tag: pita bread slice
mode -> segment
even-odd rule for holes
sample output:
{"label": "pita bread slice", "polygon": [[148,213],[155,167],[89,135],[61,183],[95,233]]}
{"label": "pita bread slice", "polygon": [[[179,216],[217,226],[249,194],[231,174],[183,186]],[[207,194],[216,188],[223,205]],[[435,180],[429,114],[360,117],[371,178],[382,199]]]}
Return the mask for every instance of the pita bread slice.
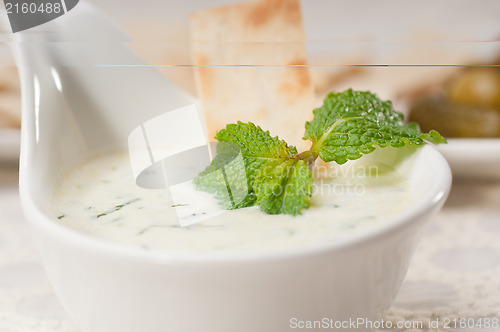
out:
{"label": "pita bread slice", "polygon": [[190,21],[193,61],[197,66],[195,70],[197,89],[203,104],[210,139],[228,123],[251,121],[290,143],[302,147],[309,144],[301,140],[304,133],[304,123],[311,118],[314,105],[314,92],[308,67],[303,67],[306,63],[305,37],[298,0],[261,0],[257,2],[241,3],[193,13]]}
{"label": "pita bread slice", "polygon": [[9,128],[20,128],[21,122],[21,101],[19,81],[16,67],[10,66],[0,66],[0,128],[6,127]]}

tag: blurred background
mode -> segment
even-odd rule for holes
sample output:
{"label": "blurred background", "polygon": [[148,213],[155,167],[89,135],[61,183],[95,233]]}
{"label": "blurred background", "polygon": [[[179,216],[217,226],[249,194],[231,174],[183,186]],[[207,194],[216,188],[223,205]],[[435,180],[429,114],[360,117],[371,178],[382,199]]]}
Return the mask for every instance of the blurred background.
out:
{"label": "blurred background", "polygon": [[[298,44],[305,48],[306,56],[300,64],[308,64],[317,106],[325,95],[332,90],[340,91],[349,88],[374,91],[383,99],[391,99],[398,110],[408,113],[413,107],[415,111],[410,120],[420,122],[424,130],[435,128],[448,137],[500,137],[500,113],[490,110],[500,108],[500,76],[498,68],[464,70],[463,65],[498,65],[500,57],[500,28],[497,15],[500,10],[500,3],[494,0],[464,1],[460,0],[430,1],[408,1],[384,0],[373,3],[357,0],[300,0],[304,34],[290,40],[285,32],[262,40],[242,37],[242,41],[252,44],[252,51],[286,51],[290,44]],[[232,0],[213,0],[180,2],[149,0],[142,1],[84,0],[93,3],[126,31],[130,39],[117,41],[129,45],[148,65],[157,65],[157,69],[180,87],[194,96],[198,95],[194,65],[201,64],[193,55],[193,39],[190,35],[190,17],[192,13],[240,2]],[[4,31],[1,35],[0,54],[0,129],[20,127],[19,85],[14,65],[8,49],[8,42],[12,40],[12,34]],[[211,59],[211,65],[254,64],[283,65],[280,58],[269,57],[264,61],[247,57],[241,58],[219,56]],[[6,158],[16,152],[12,147],[19,143],[12,131],[1,130],[0,139],[0,155]],[[227,43],[221,36],[217,47],[225,51],[235,43]],[[478,123],[475,130],[467,125],[464,130],[463,122],[469,123],[471,119]],[[429,118],[428,113],[436,114],[436,119]],[[449,100],[459,105],[450,105]],[[457,113],[460,119],[455,121]],[[442,124],[451,121],[450,125]]]}

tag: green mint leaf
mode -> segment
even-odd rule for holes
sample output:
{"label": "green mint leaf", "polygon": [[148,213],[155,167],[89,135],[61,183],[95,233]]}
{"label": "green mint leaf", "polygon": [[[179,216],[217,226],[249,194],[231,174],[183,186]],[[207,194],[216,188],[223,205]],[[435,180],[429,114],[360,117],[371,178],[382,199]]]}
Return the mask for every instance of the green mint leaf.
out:
{"label": "green mint leaf", "polygon": [[334,161],[341,165],[349,160],[357,159],[366,154],[373,152],[376,145],[383,147],[389,146],[400,147],[407,145],[421,145],[428,141],[432,143],[442,143],[446,141],[437,131],[432,131],[427,134],[423,134],[416,123],[405,123],[402,114],[394,110],[390,101],[382,101],[376,95],[366,91],[354,91],[350,89],[340,93],[332,92],[326,97],[322,106],[313,111],[314,117],[312,121],[306,123],[306,130],[304,139],[310,139],[313,143],[311,150],[314,154],[327,162]]}
{"label": "green mint leaf", "polygon": [[217,154],[210,165],[193,181],[197,188],[211,193],[217,198],[222,206],[227,209],[235,209],[255,205],[256,201],[256,196],[253,189],[253,184],[261,169],[289,159],[297,152],[296,148],[288,145],[277,137],[272,137],[270,133],[251,123],[239,122],[235,124],[228,124],[225,129],[220,130],[215,137],[219,142],[217,146]]}
{"label": "green mint leaf", "polygon": [[218,200],[220,205],[226,209],[236,209],[255,205],[256,198],[254,193],[248,186],[244,161],[242,157],[240,148],[236,144],[225,142],[219,142],[216,148],[216,156],[208,167],[200,173],[198,177],[193,180],[198,189],[211,193]]}
{"label": "green mint leaf", "polygon": [[220,130],[214,137],[220,142],[232,143],[239,148],[244,159],[249,187],[252,187],[254,181],[260,169],[265,166],[273,163],[277,161],[283,161],[288,158],[290,154],[297,154],[296,148],[292,146],[288,146],[284,140],[280,140],[277,136],[272,137],[269,132],[264,130],[250,122],[245,124],[239,121],[235,124],[228,124],[225,129]]}
{"label": "green mint leaf", "polygon": [[257,205],[264,211],[270,214],[279,214],[281,213],[295,215],[299,214],[303,208],[308,208],[310,204],[310,197],[312,193],[312,186],[313,182],[312,173],[309,169],[307,162],[295,158],[281,162],[274,163],[263,168],[257,177],[254,184],[254,188],[257,198]]}

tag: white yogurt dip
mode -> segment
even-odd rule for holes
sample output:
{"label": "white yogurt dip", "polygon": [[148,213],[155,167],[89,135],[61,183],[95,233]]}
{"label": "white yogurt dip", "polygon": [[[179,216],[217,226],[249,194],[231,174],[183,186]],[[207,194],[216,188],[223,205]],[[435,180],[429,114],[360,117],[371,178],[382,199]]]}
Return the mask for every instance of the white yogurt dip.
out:
{"label": "white yogurt dip", "polygon": [[280,215],[269,215],[254,207],[228,211],[208,220],[184,228],[179,225],[175,211],[179,207],[174,204],[168,190],[143,189],[137,186],[132,175],[128,154],[121,151],[113,151],[89,157],[62,174],[54,187],[51,199],[51,210],[58,223],[83,233],[122,244],[139,246],[147,250],[172,251],[276,251],[314,245],[347,237],[389,220],[407,208],[413,200],[413,192],[403,176],[395,171],[380,175],[377,168],[370,168],[371,176],[366,175],[365,168],[356,168],[355,163],[340,167],[335,165],[327,170],[315,170],[315,183],[310,208],[303,210],[300,216]]}

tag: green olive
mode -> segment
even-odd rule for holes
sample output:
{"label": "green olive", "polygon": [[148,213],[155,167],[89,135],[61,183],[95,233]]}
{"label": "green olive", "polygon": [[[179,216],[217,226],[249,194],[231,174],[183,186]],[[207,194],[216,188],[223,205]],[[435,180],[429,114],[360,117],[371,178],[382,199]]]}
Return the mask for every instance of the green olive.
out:
{"label": "green olive", "polygon": [[453,103],[444,96],[427,96],[416,101],[411,107],[410,112],[409,120],[418,123],[423,131],[426,132],[435,129],[442,135],[446,137],[455,137],[459,138],[472,137],[500,137],[500,113],[497,109],[476,107],[457,103]]}
{"label": "green olive", "polygon": [[476,107],[500,109],[500,69],[493,67],[471,67],[462,71],[451,80],[448,87],[448,96],[451,102],[459,104],[463,104]]}

